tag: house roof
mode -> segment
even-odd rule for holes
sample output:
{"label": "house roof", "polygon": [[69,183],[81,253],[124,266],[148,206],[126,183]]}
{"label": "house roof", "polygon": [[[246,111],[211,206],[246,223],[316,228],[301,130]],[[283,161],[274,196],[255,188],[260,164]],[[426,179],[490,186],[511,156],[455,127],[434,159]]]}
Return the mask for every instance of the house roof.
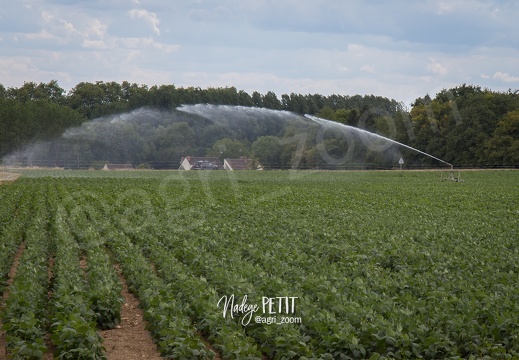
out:
{"label": "house roof", "polygon": [[102,168],[105,170],[133,170],[134,168],[132,164],[104,164],[106,165]]}
{"label": "house roof", "polygon": [[[188,156],[184,156],[186,157],[181,157],[179,170],[188,170],[198,161],[210,162],[211,163],[218,166],[219,168],[223,168],[223,165],[221,160],[217,157],[202,157]],[[190,166],[186,166],[185,167],[184,162],[186,159]]]}
{"label": "house roof", "polygon": [[247,158],[241,157],[243,158],[233,159],[229,159],[227,158],[223,160],[229,165],[232,170],[252,170],[252,160]]}
{"label": "house roof", "polygon": [[181,158],[181,163],[186,159],[191,165],[198,161],[207,161],[220,166],[221,164],[221,162],[219,158],[217,157],[201,157],[187,156]]}

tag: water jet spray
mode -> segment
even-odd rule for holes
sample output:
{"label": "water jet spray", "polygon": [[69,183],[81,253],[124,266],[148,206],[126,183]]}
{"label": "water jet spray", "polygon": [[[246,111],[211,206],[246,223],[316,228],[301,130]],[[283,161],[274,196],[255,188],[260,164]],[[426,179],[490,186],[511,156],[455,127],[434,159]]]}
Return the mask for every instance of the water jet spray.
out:
{"label": "water jet spray", "polygon": [[[275,160],[275,166],[299,169],[304,155],[309,154],[301,168],[336,168],[340,166],[360,166],[381,164],[386,167],[394,163],[395,156],[402,155],[396,145],[426,156],[450,167],[452,175],[447,178],[454,179],[453,165],[432,155],[384,136],[358,128],[308,115],[303,116],[292,112],[260,108],[239,106],[198,104],[181,106],[174,110],[166,111],[143,108],[127,113],[99,118],[67,130],[60,138],[33,144],[2,159],[6,164],[36,164],[44,166],[59,166],[77,168],[92,166],[99,162],[126,163],[147,163],[159,168],[178,167],[174,162],[187,155],[184,151],[204,151],[222,138],[236,139],[253,144],[259,137],[271,137],[279,139],[279,147],[293,153],[291,157]],[[342,141],[337,135],[346,139],[336,146],[333,141]],[[327,129],[335,130],[335,134],[326,134]]]}
{"label": "water jet spray", "polygon": [[369,136],[371,136],[382,140],[387,141],[406,148],[424,155],[429,157],[440,162],[450,166],[452,170],[453,165],[447,162],[432,155],[410,146],[399,142],[395,140],[385,137],[376,133],[370,132],[366,130],[348,125],[343,124],[320,118],[312,115],[307,114],[304,116],[322,125],[335,126],[343,127],[348,130],[357,131],[364,133]]}
{"label": "water jet spray", "polygon": [[340,123],[335,122],[317,117],[309,114],[305,114],[305,118],[306,117],[323,126],[325,125],[330,126],[336,126],[344,128],[350,131],[358,131],[372,137],[386,141],[390,142],[426,156],[449,166],[450,168],[448,176],[444,176],[442,170],[441,177],[442,181],[448,180],[458,182],[464,181],[461,178],[459,169],[456,177],[454,174],[454,166],[450,163],[432,155],[420,150],[392,139],[386,137],[363,129]]}

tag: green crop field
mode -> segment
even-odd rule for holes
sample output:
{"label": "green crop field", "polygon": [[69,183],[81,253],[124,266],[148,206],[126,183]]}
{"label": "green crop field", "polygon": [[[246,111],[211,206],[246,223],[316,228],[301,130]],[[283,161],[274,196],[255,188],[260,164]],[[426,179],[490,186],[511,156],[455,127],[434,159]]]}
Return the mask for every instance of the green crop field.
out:
{"label": "green crop field", "polygon": [[[17,359],[39,359],[46,350],[48,334],[59,359],[101,359],[106,356],[98,330],[114,327],[120,319],[121,285],[114,265],[118,264],[131,291],[137,296],[148,323],[148,330],[165,358],[213,358],[215,350],[223,359],[351,359],[519,358],[519,171],[463,171],[464,182],[440,181],[439,171],[321,172],[132,171],[124,172],[20,170],[22,177],[15,182],[0,186],[0,294],[5,293],[1,316],[8,352]],[[19,252],[16,277],[7,285],[14,258]],[[88,264],[80,266],[80,258]]]}

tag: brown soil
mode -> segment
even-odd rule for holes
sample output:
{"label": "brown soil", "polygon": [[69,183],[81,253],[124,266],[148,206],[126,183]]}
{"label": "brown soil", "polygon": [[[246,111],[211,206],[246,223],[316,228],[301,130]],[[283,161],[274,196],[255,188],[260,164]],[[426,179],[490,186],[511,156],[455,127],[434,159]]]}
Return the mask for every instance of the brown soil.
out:
{"label": "brown soil", "polygon": [[86,270],[87,266],[87,262],[85,258],[83,256],[80,260],[80,268],[84,270]]}
{"label": "brown soil", "polygon": [[[7,282],[8,286],[2,297],[0,304],[0,308],[3,309],[9,293],[9,287],[13,282],[16,275],[17,269],[19,264],[19,260],[21,257],[25,249],[25,243],[22,242],[16,254],[12,265],[9,274],[8,280]],[[0,318],[0,359],[7,359],[7,350],[5,338],[5,333],[2,329],[2,323]]]}
{"label": "brown soil", "polygon": [[[132,360],[137,359],[158,360],[162,359],[158,350],[149,333],[146,329],[146,322],[143,317],[143,311],[139,307],[139,300],[132,294],[128,290],[127,284],[118,267],[116,267],[123,287],[122,295],[126,301],[121,308],[121,322],[116,328],[99,332],[104,341],[103,345],[105,347],[108,360]],[[25,244],[22,243],[17,253],[9,274],[8,284],[10,285],[15,277],[20,258],[25,248]],[[8,359],[4,332],[0,330],[0,360]],[[49,350],[44,356],[44,360],[53,360],[53,347],[49,337],[45,343]],[[213,350],[216,354],[214,360],[220,360],[221,358],[217,351],[210,345],[208,341],[202,338],[209,349]],[[52,277],[53,259],[49,259],[49,281]],[[8,296],[8,289],[1,300],[0,307],[3,307]],[[79,265],[84,269],[87,265],[87,261],[83,257]],[[48,296],[52,296],[51,292]]]}
{"label": "brown soil", "polygon": [[111,330],[100,331],[100,334],[103,338],[108,360],[156,359],[157,360],[161,359],[160,355],[149,333],[146,329],[146,322],[143,318],[143,312],[139,307],[139,303],[136,297],[128,291],[126,282],[118,270],[121,283],[123,286],[123,295],[125,302],[121,309],[121,323],[115,328]]}
{"label": "brown soil", "polygon": [[205,343],[207,348],[215,353],[215,355],[213,359],[211,360],[222,360],[221,356],[217,350],[209,343],[209,341],[202,337],[201,338],[204,343]]}
{"label": "brown soil", "polygon": [[5,184],[7,184],[16,181],[20,176],[20,174],[14,173],[4,172],[0,172],[0,185]]}

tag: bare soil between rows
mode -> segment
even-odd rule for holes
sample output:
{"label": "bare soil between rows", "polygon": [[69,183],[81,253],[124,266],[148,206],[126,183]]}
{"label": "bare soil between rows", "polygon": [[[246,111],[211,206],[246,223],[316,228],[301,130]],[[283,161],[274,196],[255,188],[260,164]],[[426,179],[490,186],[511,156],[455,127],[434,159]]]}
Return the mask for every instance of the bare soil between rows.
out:
{"label": "bare soil between rows", "polygon": [[104,340],[103,344],[106,350],[107,360],[145,359],[157,360],[161,358],[156,346],[146,328],[146,322],[143,318],[143,312],[140,308],[138,299],[128,291],[128,287],[119,269],[117,269],[123,289],[122,295],[125,300],[121,308],[121,322],[115,329],[100,331],[100,335]]}
{"label": "bare soil between rows", "polygon": [[13,182],[17,180],[21,175],[21,174],[16,173],[4,172],[0,172],[0,185],[8,184]]}
{"label": "bare soil between rows", "polygon": [[[116,328],[99,332],[104,340],[103,344],[106,350],[106,355],[108,360],[129,360],[138,359],[157,360],[161,359],[160,355],[155,344],[146,328],[146,322],[143,318],[143,311],[139,307],[139,302],[135,296],[129,292],[125,279],[118,270],[120,280],[123,286],[122,296],[124,297],[125,301],[121,309],[121,322]],[[9,287],[15,278],[20,259],[25,249],[25,244],[21,243],[12,265],[7,282],[8,286],[0,301],[0,308],[4,308],[7,299],[9,295]],[[4,331],[0,331],[0,360],[6,360],[10,358],[7,351],[6,340]],[[54,357],[52,352],[53,348],[49,338],[46,343],[49,350],[44,355],[44,360],[52,360]],[[84,258],[81,262],[81,268],[87,264]],[[0,320],[0,329],[3,326]]]}

